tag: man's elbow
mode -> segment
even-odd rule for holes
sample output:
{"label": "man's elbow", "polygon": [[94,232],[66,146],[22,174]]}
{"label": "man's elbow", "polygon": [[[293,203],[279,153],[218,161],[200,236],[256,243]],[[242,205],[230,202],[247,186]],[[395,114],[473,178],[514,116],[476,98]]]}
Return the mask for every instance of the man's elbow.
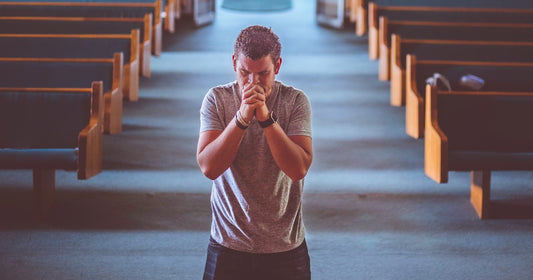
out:
{"label": "man's elbow", "polygon": [[295,169],[290,173],[292,174],[286,174],[294,181],[298,181],[304,179],[308,172],[309,167],[304,167],[306,168],[299,168]]}
{"label": "man's elbow", "polygon": [[220,176],[220,174],[214,170],[212,169],[214,168],[209,168],[206,166],[200,164],[200,169],[204,176],[212,180],[214,180]]}
{"label": "man's elbow", "polygon": [[212,180],[214,180],[221,174],[217,174],[216,170],[211,166],[202,160],[201,157],[197,157],[197,162],[200,168],[200,169],[204,176]]}

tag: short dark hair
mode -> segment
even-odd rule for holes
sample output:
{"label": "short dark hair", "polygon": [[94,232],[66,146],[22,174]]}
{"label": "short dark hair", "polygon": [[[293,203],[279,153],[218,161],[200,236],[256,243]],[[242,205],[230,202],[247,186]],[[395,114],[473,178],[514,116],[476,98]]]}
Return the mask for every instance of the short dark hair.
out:
{"label": "short dark hair", "polygon": [[277,35],[269,28],[257,25],[253,25],[246,28],[241,31],[235,42],[234,49],[234,55],[237,56],[243,54],[253,60],[258,60],[270,54],[274,64],[274,66],[280,57],[281,49],[281,44]]}

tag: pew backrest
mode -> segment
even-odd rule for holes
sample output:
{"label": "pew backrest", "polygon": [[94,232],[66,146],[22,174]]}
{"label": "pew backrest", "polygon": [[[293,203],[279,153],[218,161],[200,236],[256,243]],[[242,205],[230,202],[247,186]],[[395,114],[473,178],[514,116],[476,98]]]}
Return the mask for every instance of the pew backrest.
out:
{"label": "pew backrest", "polygon": [[0,33],[7,34],[131,34],[132,30],[139,29],[140,42],[146,42],[151,40],[151,22],[152,14],[145,14],[143,18],[100,17],[48,17],[26,16],[0,16]]}
{"label": "pew backrest", "polygon": [[531,170],[533,166],[533,132],[530,128],[530,124],[533,117],[533,92],[529,91],[521,92],[497,91],[482,92],[468,91],[441,91],[427,84],[426,91],[426,126],[425,149],[425,171],[428,176],[438,182],[447,182],[449,170],[469,171],[476,170]]}
{"label": "pew backrest", "polygon": [[472,61],[444,61],[428,60],[420,61],[413,55],[408,55],[406,74],[406,110],[406,130],[407,134],[415,138],[423,138],[425,133],[424,129],[425,125],[424,111],[426,83],[427,78],[432,77],[436,72],[440,74],[448,80],[453,91],[473,90],[461,82],[462,77],[469,75],[473,75],[482,79],[483,86],[478,91],[482,92],[493,91],[518,92],[529,92],[533,86],[533,62],[494,62]]}
{"label": "pew backrest", "polygon": [[533,9],[505,8],[492,7],[490,5],[467,7],[459,7],[455,6],[451,3],[444,3],[440,6],[434,6],[430,3],[426,3],[422,6],[405,6],[400,3],[393,5],[381,5],[371,2],[368,6],[368,25],[369,55],[371,59],[378,59],[380,50],[379,48],[380,18],[382,17],[388,21],[410,21],[433,22],[459,22],[482,23],[533,23]]}
{"label": "pew backrest", "polygon": [[134,43],[138,37],[138,30],[134,30],[129,34],[0,34],[0,53],[2,57],[24,57],[47,58],[109,58],[118,52],[122,52],[124,57],[124,63],[128,64],[138,59],[138,44]]}
{"label": "pew backrest", "polygon": [[139,76],[139,33],[138,29],[133,29],[130,35],[120,34],[0,34],[0,52],[2,57],[27,58],[112,58],[116,52],[122,52],[124,61],[124,86],[123,90],[124,98],[133,101],[138,100]]}
{"label": "pew backrest", "polygon": [[102,81],[104,93],[110,91],[114,87],[118,89],[120,78],[117,73],[120,69],[120,65],[115,65],[115,61],[113,58],[107,59],[51,59],[29,58],[6,58],[0,57],[0,87],[25,88],[81,88],[85,87],[93,81]]}
{"label": "pew backrest", "polygon": [[163,34],[162,30],[163,26],[161,18],[161,0],[155,0],[148,2],[59,2],[51,2],[47,1],[27,2],[23,1],[17,2],[0,2],[0,16],[29,16],[52,17],[124,17],[143,18],[147,14],[152,14],[152,52],[156,55],[160,55],[162,51],[162,38]]}
{"label": "pew backrest", "polygon": [[425,92],[427,78],[433,76],[434,73],[439,73],[449,80],[452,90],[467,90],[468,88],[461,84],[461,77],[470,74],[479,77],[484,80],[484,85],[479,91],[509,91],[514,92],[527,91],[533,87],[533,62],[500,62],[468,61],[423,60],[413,59],[415,57],[411,56],[410,71],[411,85],[416,84],[413,88],[423,96]]}
{"label": "pew backrest", "polygon": [[0,168],[9,169],[31,169],[40,168],[53,169],[78,170],[78,179],[87,179],[101,172],[102,160],[102,128],[98,117],[101,109],[102,100],[101,82],[94,82],[87,88],[72,89],[68,88],[47,89],[5,88],[0,88],[0,136]]}
{"label": "pew backrest", "polygon": [[396,106],[404,105],[405,101],[405,83],[406,60],[408,53],[420,60],[440,60],[463,61],[481,61],[504,62],[533,62],[533,42],[486,41],[437,40],[415,39],[402,39],[398,34],[392,34],[391,55],[391,68],[390,72],[391,88],[391,105]]}
{"label": "pew backrest", "polygon": [[380,18],[379,51],[379,76],[380,80],[390,80],[391,50],[391,35],[396,34],[400,36],[404,39],[427,39],[450,40],[487,41],[505,41],[528,42],[533,42],[533,24],[515,24],[493,23],[444,22],[428,22],[406,21],[388,21],[382,17]]}

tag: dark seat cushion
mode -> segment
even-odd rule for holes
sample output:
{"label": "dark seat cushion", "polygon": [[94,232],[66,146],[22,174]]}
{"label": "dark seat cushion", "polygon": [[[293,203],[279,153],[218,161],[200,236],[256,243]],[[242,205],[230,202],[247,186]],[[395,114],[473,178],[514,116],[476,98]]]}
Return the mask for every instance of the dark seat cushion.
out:
{"label": "dark seat cushion", "polygon": [[0,168],[7,169],[32,169],[37,167],[42,168],[72,170],[76,170],[78,165],[78,148],[71,148],[69,149],[0,149]]}
{"label": "dark seat cushion", "polygon": [[450,170],[464,171],[475,170],[533,170],[533,153],[512,153],[490,152],[457,151],[451,151],[448,156],[449,156],[448,162]]}

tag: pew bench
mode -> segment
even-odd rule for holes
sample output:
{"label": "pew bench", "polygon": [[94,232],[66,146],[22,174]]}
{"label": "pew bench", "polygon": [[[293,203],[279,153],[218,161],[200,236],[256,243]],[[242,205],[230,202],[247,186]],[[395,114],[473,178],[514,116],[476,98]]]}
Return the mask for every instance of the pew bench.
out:
{"label": "pew bench", "polygon": [[103,131],[108,134],[116,134],[122,132],[122,73],[123,69],[122,64],[122,53],[116,53],[114,59],[54,59],[32,58],[4,58],[0,57],[0,72],[3,73],[0,77],[0,87],[5,88],[83,88],[91,84],[92,81],[102,81],[103,103],[103,109],[100,110],[99,121],[103,126]]}
{"label": "pew bench", "polygon": [[49,89],[28,89],[22,88],[0,89],[0,169],[26,169],[33,170],[33,185],[35,209],[39,215],[45,215],[52,204],[55,187],[55,170],[76,170],[78,179],[82,180],[90,178],[100,173],[102,169],[102,130],[98,115],[101,109],[102,89],[102,82],[93,82],[90,88],[71,89],[67,88]]}
{"label": "pew bench", "polygon": [[483,79],[485,83],[479,92],[492,91],[527,92],[533,88],[533,62],[495,62],[473,61],[417,60],[414,55],[407,55],[406,84],[406,130],[407,134],[414,138],[420,138],[424,137],[425,120],[424,115],[425,102],[426,79],[435,73],[439,73],[446,77],[450,83],[452,90],[467,90],[469,89],[460,83],[461,77],[469,74],[477,76]]}
{"label": "pew bench", "polygon": [[447,40],[491,41],[504,41],[527,42],[533,42],[533,24],[481,23],[457,22],[433,22],[411,21],[388,21],[385,17],[380,17],[380,30],[379,38],[380,42],[379,61],[379,79],[383,81],[390,81],[391,61],[391,35],[396,34],[400,36],[404,39],[424,39]]}
{"label": "pew bench", "polygon": [[96,34],[97,35],[55,34],[0,34],[0,52],[2,57],[23,58],[55,58],[70,59],[75,58],[79,59],[86,58],[90,59],[97,58],[112,58],[118,52],[123,53],[124,66],[123,69],[123,99],[130,101],[137,101],[139,97],[139,55],[138,45],[139,33],[136,28],[128,35]]}
{"label": "pew bench", "polygon": [[406,60],[408,54],[420,60],[439,60],[462,61],[481,61],[504,62],[533,62],[533,42],[486,41],[446,40],[404,39],[400,36],[392,33],[391,42],[390,104],[393,106],[403,106],[406,102],[405,90]]}
{"label": "pew bench", "polygon": [[139,30],[140,41],[139,42],[139,63],[140,73],[145,77],[150,77],[151,43],[151,14],[146,14],[144,18],[120,18],[106,17],[102,18],[92,17],[12,17],[0,16],[0,34],[114,34],[131,35],[133,30]]}
{"label": "pew bench", "polygon": [[401,2],[394,5],[380,5],[371,1],[368,5],[368,33],[369,53],[370,59],[374,60],[379,57],[379,18],[383,17],[390,21],[411,21],[444,22],[497,23],[533,23],[533,9],[515,8],[498,8],[490,3],[478,3],[468,7],[466,2],[464,7],[452,6],[456,3],[442,3],[441,6],[428,6],[432,3],[425,3],[424,6],[403,6]]}
{"label": "pew bench", "polygon": [[0,2],[0,16],[21,16],[58,17],[118,17],[143,18],[147,14],[152,14],[152,54],[159,56],[162,51],[162,37],[161,2],[160,0],[151,0],[136,2],[124,2],[119,0],[107,2],[77,2],[73,1],[69,2],[60,1],[56,2],[52,1],[43,1],[33,0],[31,1],[5,2]]}
{"label": "pew bench", "polygon": [[471,171],[471,184],[470,199],[476,212],[481,219],[489,218],[495,213],[491,211],[490,202],[491,183],[490,179],[492,171],[516,171],[533,170],[533,131],[530,126],[533,118],[533,92],[511,92],[506,91],[488,92],[458,91],[447,92],[439,91],[435,86],[426,85],[426,135],[424,145],[424,164],[425,174],[438,183],[448,183],[448,171]]}
{"label": "pew bench", "polygon": [[[422,10],[427,11],[443,9],[456,10],[469,10],[476,9],[481,10],[488,9],[513,10],[521,11],[529,9],[533,9],[533,2],[521,0],[508,0],[504,1],[498,0],[472,0],[462,1],[434,0],[430,1],[426,0],[404,0],[400,1],[396,0],[356,0],[360,3],[357,3],[357,35],[361,36],[370,32],[371,26],[375,25],[374,20],[379,17],[379,11],[388,10],[415,10]],[[371,10],[378,7],[378,14]],[[411,15],[406,15],[411,19],[416,18]],[[478,17],[483,15],[474,15]],[[365,20],[360,22],[359,19]]]}

